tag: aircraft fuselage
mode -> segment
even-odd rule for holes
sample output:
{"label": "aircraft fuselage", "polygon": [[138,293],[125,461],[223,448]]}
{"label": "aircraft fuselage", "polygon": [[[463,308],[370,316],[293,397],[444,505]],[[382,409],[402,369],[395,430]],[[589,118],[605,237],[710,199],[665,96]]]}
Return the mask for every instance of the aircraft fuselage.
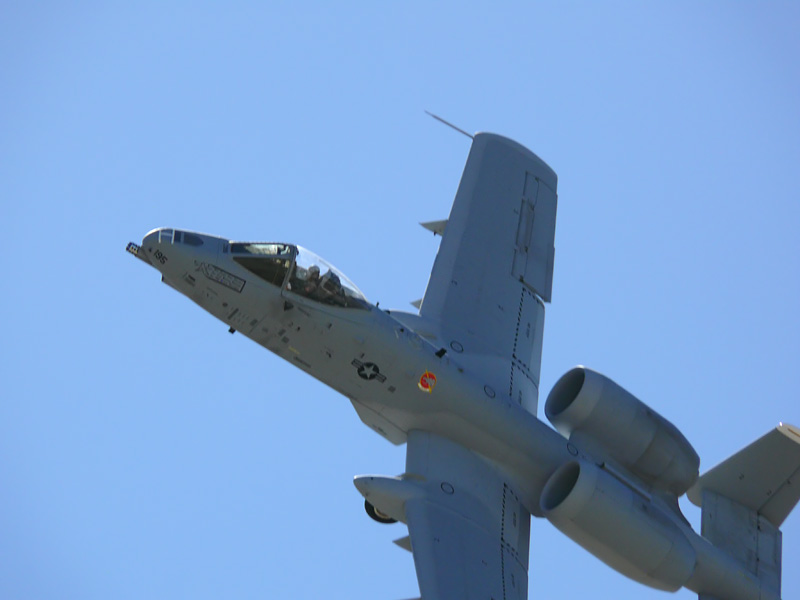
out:
{"label": "aircraft fuselage", "polygon": [[[577,448],[502,393],[494,390],[459,363],[458,356],[437,344],[434,325],[412,314],[381,309],[363,300],[351,307],[324,302],[291,290],[291,284],[273,285],[235,261],[229,240],[180,230],[158,229],[146,235],[137,254],[161,272],[162,280],[229,326],[350,399],[364,423],[394,443],[404,443],[408,431],[419,429],[443,436],[493,461],[516,485],[529,512],[540,515],[538,503],[543,485],[556,468],[577,454]],[[178,241],[178,236],[195,236],[194,246]]]}

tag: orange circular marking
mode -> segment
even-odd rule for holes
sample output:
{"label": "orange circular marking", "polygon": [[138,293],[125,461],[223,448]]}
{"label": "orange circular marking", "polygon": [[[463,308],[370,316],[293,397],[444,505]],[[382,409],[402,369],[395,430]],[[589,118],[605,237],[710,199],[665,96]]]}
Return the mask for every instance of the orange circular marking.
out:
{"label": "orange circular marking", "polygon": [[418,385],[419,389],[425,392],[430,393],[432,392],[437,380],[434,374],[426,370],[422,375],[419,380]]}

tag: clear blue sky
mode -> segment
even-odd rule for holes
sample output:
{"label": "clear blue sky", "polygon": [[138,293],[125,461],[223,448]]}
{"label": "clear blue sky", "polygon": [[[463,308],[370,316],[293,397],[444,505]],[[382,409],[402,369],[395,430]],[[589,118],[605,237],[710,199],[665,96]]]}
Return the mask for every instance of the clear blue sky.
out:
{"label": "clear blue sky", "polygon": [[[405,455],[362,425],[347,400],[227,328],[160,282],[157,273],[124,253],[125,244],[157,226],[174,226],[242,239],[297,242],[328,258],[382,306],[403,308],[422,295],[439,242],[416,223],[447,217],[470,142],[424,115],[426,108],[469,130],[493,131],[516,139],[544,158],[560,176],[553,304],[547,308],[541,401],[562,372],[580,362],[607,374],[672,420],[696,446],[705,470],[784,420],[800,424],[798,389],[800,266],[800,4],[786,3],[500,3],[488,9],[466,3],[92,3],[6,2],[0,10],[0,220],[3,227],[0,434],[0,597],[9,599],[274,598],[408,598],[418,594],[411,556],[390,543],[405,534],[403,526],[383,527],[369,520],[350,478],[360,473],[398,474]],[[530,598],[668,598],[617,575],[541,520],[532,523]],[[784,528],[784,598],[800,597],[800,514],[791,515]],[[686,504],[687,515],[697,526],[700,511]]]}

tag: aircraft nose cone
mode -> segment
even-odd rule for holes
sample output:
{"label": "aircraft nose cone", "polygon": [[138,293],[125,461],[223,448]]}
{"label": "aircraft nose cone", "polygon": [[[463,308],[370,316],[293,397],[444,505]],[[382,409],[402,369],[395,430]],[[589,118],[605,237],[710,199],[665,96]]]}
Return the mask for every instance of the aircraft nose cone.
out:
{"label": "aircraft nose cone", "polygon": [[143,239],[142,243],[142,247],[149,255],[153,250],[157,245],[159,241],[159,234],[162,229],[154,229],[146,234]]}
{"label": "aircraft nose cone", "polygon": [[173,242],[174,230],[170,228],[157,228],[147,233],[144,237],[142,242],[141,249],[148,261],[155,267],[163,272],[163,266],[166,265],[167,259],[166,252],[169,247],[170,254],[174,254]]}

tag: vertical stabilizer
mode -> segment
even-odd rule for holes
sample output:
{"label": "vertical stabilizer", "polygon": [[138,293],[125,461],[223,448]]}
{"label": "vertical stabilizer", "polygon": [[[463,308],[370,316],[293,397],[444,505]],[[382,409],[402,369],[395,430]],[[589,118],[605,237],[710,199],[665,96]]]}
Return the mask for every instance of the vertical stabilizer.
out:
{"label": "vertical stabilizer", "polygon": [[[781,583],[781,567],[782,535],[779,529],[763,516],[719,494],[707,490],[703,493],[701,533],[708,541],[731,557],[756,577],[762,588],[774,592],[775,597],[780,597]],[[699,600],[711,600],[715,597],[700,593]]]}

